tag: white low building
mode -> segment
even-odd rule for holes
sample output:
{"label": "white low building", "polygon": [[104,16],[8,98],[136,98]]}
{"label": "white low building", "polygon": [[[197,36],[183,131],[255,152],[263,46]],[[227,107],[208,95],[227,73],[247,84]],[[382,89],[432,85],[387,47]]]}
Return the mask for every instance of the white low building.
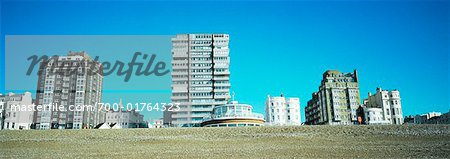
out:
{"label": "white low building", "polygon": [[430,112],[420,115],[416,115],[414,118],[414,123],[417,124],[425,124],[430,118],[437,117],[441,116],[443,114],[440,112]]}
{"label": "white low building", "polygon": [[30,129],[33,122],[33,116],[34,112],[27,110],[32,105],[33,101],[32,97],[30,92],[26,92],[23,94],[19,94],[9,93],[5,95],[0,95],[0,129],[18,130],[23,129]]}
{"label": "white low building", "polygon": [[115,128],[141,128],[146,127],[146,124],[143,118],[145,118],[140,113],[134,110],[129,111],[123,110],[125,111],[118,110],[120,111],[115,111],[111,110],[106,113],[106,123],[110,125],[116,123],[115,127],[111,127],[114,129]]}
{"label": "white low building", "polygon": [[[112,129],[129,128],[143,128],[148,126],[144,120],[144,116],[142,115],[138,112],[133,109],[134,110],[123,110],[121,109],[116,111],[114,110],[110,110],[106,112],[106,123],[111,126]],[[120,100],[119,104],[119,108],[123,108],[122,100]]]}
{"label": "white low building", "polygon": [[383,114],[383,110],[380,108],[364,108],[365,118],[366,124],[373,125],[377,125],[390,124],[390,122],[385,120],[384,119]]}
{"label": "white low building", "polygon": [[269,95],[267,96],[266,105],[266,121],[268,125],[301,125],[300,108],[300,99],[298,98],[288,98],[286,99],[282,93],[279,97],[272,97]]}
{"label": "white low building", "polygon": [[160,120],[154,120],[153,127],[154,128],[163,128],[163,119],[158,119]]}

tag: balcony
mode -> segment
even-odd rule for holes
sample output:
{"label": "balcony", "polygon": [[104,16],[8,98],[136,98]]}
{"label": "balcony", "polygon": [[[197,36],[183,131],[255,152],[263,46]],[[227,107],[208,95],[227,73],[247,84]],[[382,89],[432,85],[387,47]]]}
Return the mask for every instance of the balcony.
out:
{"label": "balcony", "polygon": [[185,64],[184,66],[172,65],[172,68],[173,70],[178,69],[188,69],[188,68]]}
{"label": "balcony", "polygon": [[[218,52],[216,52],[212,55],[215,57],[228,57],[229,55],[229,53],[227,52],[223,53],[223,48],[220,53]],[[228,52],[228,49],[227,50]]]}
{"label": "balcony", "polygon": [[174,88],[183,88],[185,91],[188,86],[188,84],[184,83],[173,83],[170,85]]}
{"label": "balcony", "polygon": [[[191,110],[191,108],[181,108],[177,111],[174,110],[174,112],[190,112]],[[175,109],[174,107],[173,109]]]}
{"label": "balcony", "polygon": [[175,57],[187,57],[188,56],[187,51],[188,50],[184,50],[187,52],[179,51],[177,50],[176,52],[172,54],[174,58]]}
{"label": "balcony", "polygon": [[186,118],[190,117],[190,115],[186,113],[187,114],[172,114],[172,118]]}
{"label": "balcony", "polygon": [[225,92],[225,93],[230,91],[229,88],[227,89],[214,89],[214,92],[219,92],[217,93],[221,92]]}
{"label": "balcony", "polygon": [[211,88],[209,89],[192,89],[191,87],[190,92],[196,93],[199,92],[210,92],[214,89]]}
{"label": "balcony", "polygon": [[195,100],[196,99],[211,99],[214,97],[211,95],[209,96],[191,96],[190,95],[191,99]]}
{"label": "balcony", "polygon": [[214,99],[193,99],[191,103],[193,104],[191,105],[201,105],[199,104],[204,105],[217,105],[218,101],[217,103]]}
{"label": "balcony", "polygon": [[204,112],[208,111],[212,111],[213,108],[211,107],[209,108],[191,108],[191,111],[204,111]]}
{"label": "balcony", "polygon": [[189,97],[185,96],[172,96],[171,99],[173,100],[177,100],[186,99]]}
{"label": "balcony", "polygon": [[172,77],[172,80],[175,81],[187,81],[188,79],[188,77]]}
{"label": "balcony", "polygon": [[215,99],[230,99],[230,95],[217,95],[213,97],[217,98]]}
{"label": "balcony", "polygon": [[191,69],[210,69],[213,67],[211,66],[191,66]]}
{"label": "balcony", "polygon": [[214,75],[228,75],[231,73],[228,71],[220,72],[214,71]]}
{"label": "balcony", "polygon": [[[207,49],[203,48],[197,48],[199,49],[195,48],[194,49],[190,49],[191,52],[196,51],[210,52],[212,52],[213,49],[211,48],[205,48]],[[208,46],[210,45],[206,45],[204,46]]]}
{"label": "balcony", "polygon": [[172,64],[183,64],[187,63],[188,60],[187,59],[185,60],[174,60],[173,59]]}
{"label": "balcony", "polygon": [[214,86],[226,86],[230,87],[232,85],[229,83],[214,83]]}
{"label": "balcony", "polygon": [[226,81],[230,79],[230,77],[228,76],[214,76],[214,78],[212,79],[217,80],[225,80]]}
{"label": "balcony", "polygon": [[172,89],[172,93],[187,93],[188,92],[186,88],[184,87],[180,88],[174,87],[174,89]]}
{"label": "balcony", "polygon": [[192,72],[189,74],[194,75],[212,75],[212,72]]}
{"label": "balcony", "polygon": [[212,114],[210,113],[194,113],[190,115],[192,116],[190,117],[199,117],[203,118],[207,116],[210,116]]}
{"label": "balcony", "polygon": [[210,57],[210,55],[206,54],[199,54],[191,53],[190,57]]}
{"label": "balcony", "polygon": [[214,68],[226,68],[224,69],[229,68],[229,64],[228,63],[224,64],[221,63],[220,65],[218,64],[215,65]]}
{"label": "balcony", "polygon": [[172,71],[172,75],[188,75],[187,69],[186,71]]}
{"label": "balcony", "polygon": [[191,60],[190,63],[193,64],[197,64],[208,63],[212,63],[212,60]]}

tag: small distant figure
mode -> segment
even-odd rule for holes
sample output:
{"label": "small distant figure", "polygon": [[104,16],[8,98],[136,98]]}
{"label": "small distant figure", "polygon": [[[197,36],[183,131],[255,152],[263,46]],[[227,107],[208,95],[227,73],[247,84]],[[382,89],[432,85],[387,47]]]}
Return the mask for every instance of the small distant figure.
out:
{"label": "small distant figure", "polygon": [[362,117],[360,116],[358,116],[357,120],[360,126],[361,124],[362,126]]}

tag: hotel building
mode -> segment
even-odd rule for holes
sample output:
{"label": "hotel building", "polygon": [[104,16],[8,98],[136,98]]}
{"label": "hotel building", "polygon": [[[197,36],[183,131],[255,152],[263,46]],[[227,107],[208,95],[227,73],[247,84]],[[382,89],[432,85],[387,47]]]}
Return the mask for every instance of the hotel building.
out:
{"label": "hotel building", "polygon": [[319,124],[332,125],[350,125],[357,122],[357,118],[356,111],[360,104],[360,96],[357,71],[355,69],[353,73],[342,73],[336,70],[329,70],[323,73],[323,78],[319,87],[319,91],[312,94],[312,99],[308,101],[307,107],[305,107],[305,112],[306,124],[313,125]]}
{"label": "hotel building", "polygon": [[172,103],[180,103],[180,110],[175,112],[167,111],[164,112],[164,124],[170,126],[198,126],[202,121],[204,116],[209,115],[215,106],[226,104],[230,96],[230,79],[229,64],[230,64],[228,43],[229,44],[229,34],[181,34],[172,39],[172,70]]}
{"label": "hotel building", "polygon": [[26,110],[32,105],[33,100],[30,92],[26,92],[23,94],[19,94],[9,93],[4,95],[0,94],[0,129],[16,130],[25,129],[30,129],[32,125],[33,121],[33,111]]}
{"label": "hotel building", "polygon": [[401,103],[400,92],[397,90],[387,91],[389,90],[382,90],[381,88],[377,88],[375,94],[368,93],[368,98],[364,100],[364,108],[366,119],[366,124],[395,124],[399,125],[403,124],[402,106]]}
{"label": "hotel building", "polygon": [[[38,80],[36,96],[36,105],[42,105],[47,109],[40,111],[36,111],[34,117],[35,129],[71,129],[94,128],[97,124],[105,122],[105,112],[101,111],[95,107],[97,103],[101,102],[102,97],[103,71],[101,64],[90,57],[84,52],[69,52],[67,56],[54,56],[41,62],[38,73]],[[61,105],[66,111],[61,111],[61,109],[54,109],[54,107],[60,107]]]}
{"label": "hotel building", "polygon": [[272,97],[269,95],[267,96],[266,105],[266,118],[265,118],[268,125],[301,125],[300,110],[300,102],[299,98],[288,98],[286,99],[282,93],[279,97]]}

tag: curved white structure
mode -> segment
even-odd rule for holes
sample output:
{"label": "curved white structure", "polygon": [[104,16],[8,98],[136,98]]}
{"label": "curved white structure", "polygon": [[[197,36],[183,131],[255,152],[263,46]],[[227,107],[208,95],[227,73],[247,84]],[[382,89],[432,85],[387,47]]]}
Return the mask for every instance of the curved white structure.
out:
{"label": "curved white structure", "polygon": [[240,104],[236,101],[231,102],[231,103],[219,106],[215,106],[211,114],[203,118],[203,122],[201,124],[202,127],[230,127],[251,126],[262,126],[264,123],[264,119],[262,114],[254,113],[252,111],[252,106],[247,104]]}

